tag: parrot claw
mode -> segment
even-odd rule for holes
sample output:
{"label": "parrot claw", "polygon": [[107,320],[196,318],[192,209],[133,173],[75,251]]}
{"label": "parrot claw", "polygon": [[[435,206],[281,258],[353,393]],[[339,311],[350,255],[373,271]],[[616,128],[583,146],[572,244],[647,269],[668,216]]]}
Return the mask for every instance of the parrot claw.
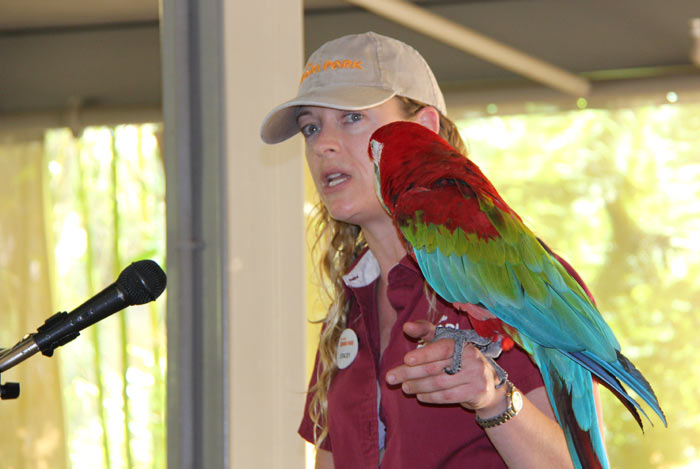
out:
{"label": "parrot claw", "polygon": [[461,369],[462,352],[466,343],[470,343],[476,347],[486,358],[495,370],[499,381],[495,388],[500,388],[507,380],[508,376],[507,372],[495,362],[502,350],[500,340],[495,342],[480,336],[473,329],[462,330],[449,327],[438,326],[435,330],[435,334],[433,342],[442,339],[448,338],[454,340],[455,344],[451,366],[444,369],[445,373],[452,375],[460,371]]}

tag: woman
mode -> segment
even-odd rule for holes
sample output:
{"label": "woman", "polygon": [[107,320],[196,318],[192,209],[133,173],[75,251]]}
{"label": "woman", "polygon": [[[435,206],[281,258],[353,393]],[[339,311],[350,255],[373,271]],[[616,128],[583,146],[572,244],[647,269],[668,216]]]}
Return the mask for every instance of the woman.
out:
{"label": "woman", "polygon": [[[539,373],[525,353],[517,349],[503,353],[498,363],[509,372],[511,383],[500,387],[492,367],[475,347],[465,347],[461,371],[451,376],[442,371],[449,364],[454,344],[449,340],[432,341],[435,325],[470,328],[469,318],[438,298],[429,288],[401,242],[393,223],[376,198],[373,169],[367,153],[369,137],[378,127],[396,120],[413,120],[440,134],[463,154],[467,152],[454,124],[447,118],[443,96],[430,69],[418,52],[403,43],[374,33],[347,36],[328,42],[312,54],[302,75],[298,96],[272,110],[263,123],[261,135],[266,143],[278,143],[301,131],[306,143],[306,159],[321,200],[317,225],[322,250],[321,267],[331,286],[333,300],[324,323],[300,434],[318,447],[316,468],[402,467],[450,468],[455,467],[572,467],[562,431],[555,420]],[[522,406],[516,405],[516,397],[522,398]]]}

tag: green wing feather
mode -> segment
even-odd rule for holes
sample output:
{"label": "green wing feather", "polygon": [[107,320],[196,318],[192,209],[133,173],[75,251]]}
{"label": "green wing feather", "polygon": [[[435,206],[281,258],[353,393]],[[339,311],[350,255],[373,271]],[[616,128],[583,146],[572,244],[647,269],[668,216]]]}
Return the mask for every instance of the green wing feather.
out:
{"label": "green wing feather", "polygon": [[561,264],[547,252],[534,235],[517,217],[496,207],[488,198],[481,196],[478,204],[501,236],[484,239],[459,227],[450,232],[445,226],[424,222],[422,213],[416,213],[413,218],[405,218],[399,225],[402,232],[414,249],[418,261],[425,270],[426,278],[447,301],[461,303],[482,303],[503,321],[544,347],[555,347],[568,352],[589,350],[605,360],[615,360],[619,344],[580,285],[569,275]]}

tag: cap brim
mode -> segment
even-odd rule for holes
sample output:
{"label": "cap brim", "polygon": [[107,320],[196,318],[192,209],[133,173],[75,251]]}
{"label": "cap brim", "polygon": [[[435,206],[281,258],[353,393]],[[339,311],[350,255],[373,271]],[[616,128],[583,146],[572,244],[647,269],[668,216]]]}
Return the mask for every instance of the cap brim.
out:
{"label": "cap brim", "polygon": [[301,95],[276,107],[267,115],[263,121],[260,134],[263,141],[269,144],[279,143],[295,135],[299,130],[296,120],[296,106],[318,106],[344,110],[358,110],[365,109],[382,104],[390,99],[395,95],[394,91],[375,87],[359,87],[355,85],[344,86],[328,87],[321,90]]}

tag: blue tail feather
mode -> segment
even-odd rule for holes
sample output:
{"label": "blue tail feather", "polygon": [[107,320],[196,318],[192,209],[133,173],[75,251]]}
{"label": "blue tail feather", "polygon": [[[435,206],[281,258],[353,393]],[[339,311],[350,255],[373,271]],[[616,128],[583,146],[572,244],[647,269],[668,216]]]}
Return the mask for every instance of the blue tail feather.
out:
{"label": "blue tail feather", "polygon": [[[666,426],[667,422],[656,396],[649,383],[630,361],[618,351],[616,362],[604,362],[589,352],[585,351],[571,354],[572,358],[596,374],[617,396],[629,409],[627,403],[631,403],[638,410],[651,422],[651,420],[641,407],[621,386],[618,379],[628,386],[643,400],[652,408]],[[639,425],[643,429],[640,417],[635,415]],[[613,381],[617,381],[617,386]]]}
{"label": "blue tail feather", "polygon": [[593,380],[590,372],[557,350],[540,346],[535,343],[529,343],[530,349],[543,377],[546,389],[556,417],[564,433],[574,467],[578,469],[610,469],[599,424],[593,393]]}

